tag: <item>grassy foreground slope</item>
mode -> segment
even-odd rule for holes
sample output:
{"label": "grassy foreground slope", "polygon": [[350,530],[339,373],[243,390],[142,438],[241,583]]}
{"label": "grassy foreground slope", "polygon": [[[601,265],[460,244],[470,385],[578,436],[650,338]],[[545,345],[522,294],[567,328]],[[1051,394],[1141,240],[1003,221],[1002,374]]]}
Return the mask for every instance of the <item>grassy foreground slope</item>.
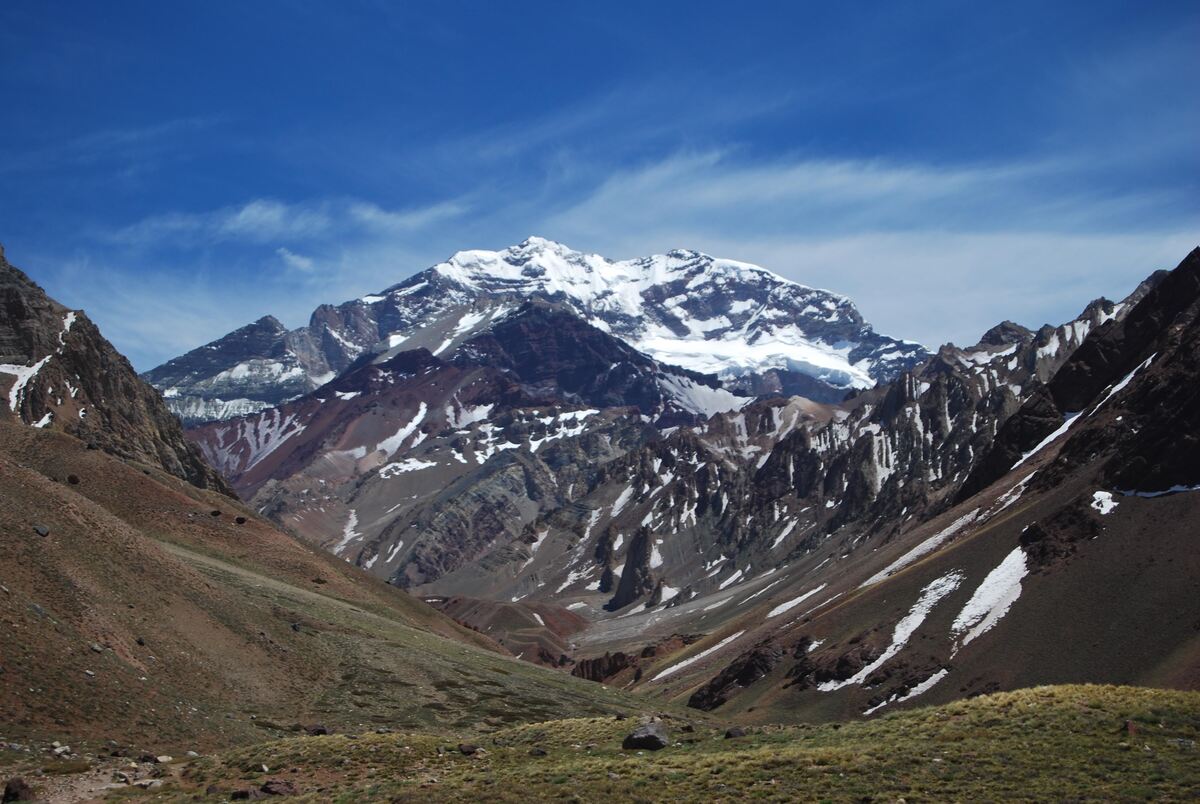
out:
{"label": "grassy foreground slope", "polygon": [[129,756],[211,750],[279,737],[294,724],[323,724],[333,731],[384,727],[453,733],[553,718],[641,710],[640,701],[606,688],[518,661],[485,637],[461,627],[422,602],[321,551],[301,545],[232,499],[195,488],[153,466],[121,461],[68,435],[0,421],[0,766],[48,758],[51,741],[65,742],[80,760],[117,750]]}
{"label": "grassy foreground slope", "polygon": [[294,738],[248,747],[197,760],[156,794],[178,800],[227,799],[234,791],[256,789],[268,779],[290,780],[304,801],[530,801],[534,800],[715,801],[749,798],[762,801],[1097,800],[1188,800],[1200,795],[1200,693],[1105,686],[1042,687],[963,700],[943,706],[898,712],[871,721],[813,726],[761,727],[738,739],[723,739],[723,732],[697,720],[687,732],[683,720],[666,718],[673,744],[658,752],[621,751],[621,739],[638,721],[594,717],[514,726],[477,738],[484,752],[466,757],[452,741],[425,732]]}

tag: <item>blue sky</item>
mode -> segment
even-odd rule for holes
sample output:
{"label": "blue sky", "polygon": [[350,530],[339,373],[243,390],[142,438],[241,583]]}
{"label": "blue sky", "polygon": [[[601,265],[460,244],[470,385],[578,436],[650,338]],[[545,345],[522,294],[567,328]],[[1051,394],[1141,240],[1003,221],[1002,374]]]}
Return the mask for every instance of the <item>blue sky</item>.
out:
{"label": "blue sky", "polygon": [[321,302],[337,302],[393,283],[463,248],[503,248],[534,233],[619,259],[683,246],[764,265],[792,279],[848,293],[879,331],[933,345],[949,340],[967,344],[1004,317],[1031,325],[1068,320],[1096,295],[1120,296],[1154,268],[1173,267],[1200,239],[1200,92],[1200,5],[1182,3],[789,3],[280,2],[10,2],[0,4],[0,237],[10,258],[67,305],[84,308],[141,370],[270,312],[296,326]]}

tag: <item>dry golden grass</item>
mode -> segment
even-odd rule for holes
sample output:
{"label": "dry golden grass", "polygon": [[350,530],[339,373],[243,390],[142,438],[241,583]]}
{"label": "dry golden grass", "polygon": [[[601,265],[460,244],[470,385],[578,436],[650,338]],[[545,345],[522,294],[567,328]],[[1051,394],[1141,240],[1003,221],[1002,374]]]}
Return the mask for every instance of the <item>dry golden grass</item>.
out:
{"label": "dry golden grass", "polygon": [[[619,741],[638,722],[632,719],[584,718],[515,726],[485,735],[464,734],[457,739],[423,733],[295,738],[240,749],[192,763],[178,786],[165,792],[182,800],[210,796],[215,800],[274,778],[290,779],[307,801],[543,801],[716,801],[749,798],[757,801],[1078,800],[1189,800],[1200,794],[1200,693],[1103,686],[1039,687],[962,701],[944,706],[898,712],[873,721],[813,726],[764,727],[738,740],[724,740],[722,730],[697,719],[688,733],[681,718],[666,719],[674,744],[659,752],[622,752]],[[458,739],[482,746],[484,754],[465,757],[457,748]],[[530,755],[536,747],[547,755]]]}

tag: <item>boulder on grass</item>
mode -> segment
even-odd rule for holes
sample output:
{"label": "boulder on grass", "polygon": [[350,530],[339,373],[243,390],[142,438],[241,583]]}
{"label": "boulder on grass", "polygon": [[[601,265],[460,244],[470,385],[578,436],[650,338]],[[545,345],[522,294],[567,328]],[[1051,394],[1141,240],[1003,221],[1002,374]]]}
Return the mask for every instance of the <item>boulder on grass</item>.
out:
{"label": "boulder on grass", "polygon": [[625,737],[622,743],[622,748],[628,750],[659,750],[669,745],[669,737],[664,727],[659,723],[649,723],[639,727]]}

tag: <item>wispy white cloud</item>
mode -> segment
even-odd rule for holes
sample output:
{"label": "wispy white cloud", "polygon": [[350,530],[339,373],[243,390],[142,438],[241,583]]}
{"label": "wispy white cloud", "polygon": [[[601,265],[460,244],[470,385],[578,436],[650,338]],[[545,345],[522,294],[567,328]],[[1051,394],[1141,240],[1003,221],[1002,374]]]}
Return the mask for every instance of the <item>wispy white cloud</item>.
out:
{"label": "wispy white cloud", "polygon": [[114,231],[100,233],[100,237],[121,245],[143,248],[178,247],[235,242],[261,244],[283,241],[316,241],[415,233],[434,224],[465,214],[467,206],[457,201],[438,202],[429,206],[403,209],[386,209],[374,203],[360,200],[326,200],[309,203],[286,203],[274,199],[260,198],[238,205],[203,212],[171,212],[151,216]]}
{"label": "wispy white cloud", "polygon": [[130,246],[149,247],[164,245],[180,246],[238,240],[255,243],[264,243],[281,239],[312,239],[326,234],[332,226],[332,219],[325,205],[292,205],[269,199],[256,199],[241,205],[197,213],[171,212],[148,217],[107,235],[114,242]]}
{"label": "wispy white cloud", "polygon": [[280,247],[276,249],[276,253],[284,263],[288,267],[305,273],[310,272],[315,268],[315,262],[312,258],[296,253],[285,247]]}
{"label": "wispy white cloud", "polygon": [[749,164],[728,152],[679,153],[634,169],[616,172],[587,195],[547,218],[548,227],[586,237],[659,229],[802,233],[807,232],[905,231],[916,229],[989,231],[1011,227],[1084,230],[1120,217],[1132,225],[1139,209],[1168,200],[1143,193],[1103,197],[1077,193],[1069,182],[1077,164],[1063,160],[1022,161],[988,165],[945,166],[872,160],[780,159]]}
{"label": "wispy white cloud", "polygon": [[379,234],[407,234],[424,229],[434,224],[462,216],[469,211],[469,205],[460,201],[439,202],[423,208],[400,210],[388,210],[370,202],[359,201],[350,204],[347,209],[350,218],[365,227]]}

